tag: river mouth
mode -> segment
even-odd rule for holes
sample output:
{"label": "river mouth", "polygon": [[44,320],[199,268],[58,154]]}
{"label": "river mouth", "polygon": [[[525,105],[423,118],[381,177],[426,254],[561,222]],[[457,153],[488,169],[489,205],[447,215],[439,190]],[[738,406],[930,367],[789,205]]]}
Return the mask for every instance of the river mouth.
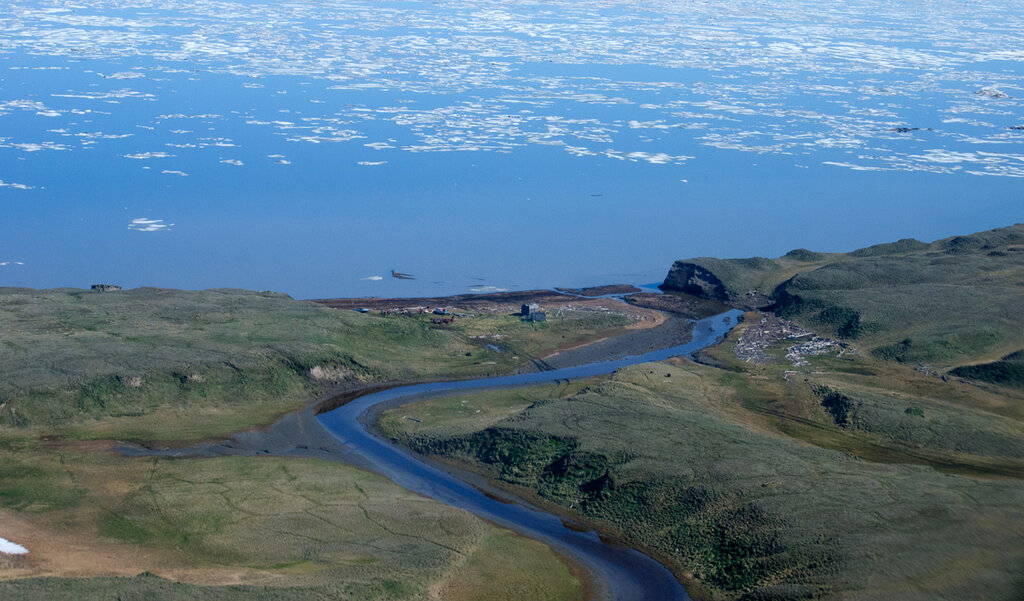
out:
{"label": "river mouth", "polygon": [[626,601],[681,601],[689,599],[685,589],[668,569],[648,556],[604,538],[594,531],[566,524],[563,518],[522,500],[499,499],[465,480],[374,434],[372,424],[377,414],[386,408],[459,392],[519,387],[559,380],[568,380],[609,374],[623,367],[692,354],[716,343],[737,324],[741,310],[730,311],[693,322],[692,337],[687,343],[637,354],[539,372],[470,380],[427,383],[395,387],[346,397],[343,403],[325,412],[321,410],[315,419],[358,459],[359,464],[390,479],[402,487],[430,498],[468,511],[484,519],[547,544],[581,565],[592,578],[598,598]]}

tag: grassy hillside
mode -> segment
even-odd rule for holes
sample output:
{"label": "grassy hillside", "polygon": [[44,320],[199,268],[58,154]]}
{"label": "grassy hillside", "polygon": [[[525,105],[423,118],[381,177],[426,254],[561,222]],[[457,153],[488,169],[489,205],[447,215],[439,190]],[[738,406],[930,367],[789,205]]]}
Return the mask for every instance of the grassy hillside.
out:
{"label": "grassy hillside", "polygon": [[[0,289],[0,427],[28,428],[80,437],[110,437],[141,441],[191,439],[224,434],[267,421],[330,389],[362,382],[474,376],[507,371],[537,355],[605,329],[627,325],[623,316],[598,312],[568,311],[544,324],[532,325],[506,315],[484,315],[439,328],[427,315],[389,317],[332,309],[277,294],[231,290],[185,291],[142,289],[106,293],[72,290]],[[485,336],[500,338],[501,349],[490,346]]]}
{"label": "grassy hillside", "polygon": [[[689,581],[690,592],[707,599],[1016,599],[1024,553],[1017,542],[1024,533],[1024,397],[1011,398],[955,382],[947,382],[871,357],[813,357],[810,365],[796,370],[784,362],[762,366],[740,362],[732,353],[737,334],[713,352],[724,369],[680,362],[640,365],[590,381],[437,399],[388,411],[380,417],[381,430],[419,451],[464,463],[511,487],[575,514],[635,545],[652,550]],[[781,357],[786,343],[770,350]]]}
{"label": "grassy hillside", "polygon": [[1024,390],[1024,349],[1010,354],[997,361],[983,364],[962,366],[950,371],[953,375],[971,380],[990,383]]}
{"label": "grassy hillside", "polygon": [[702,258],[676,262],[662,287],[668,290],[683,290],[725,298],[741,304],[750,300],[746,293],[756,290],[763,304],[813,330],[854,342],[885,360],[948,368],[996,358],[1024,348],[1024,321],[1018,318],[1024,293],[1024,224],[940,240],[929,244],[907,239],[840,254],[822,254],[799,249],[777,259],[754,258],[725,260]]}
{"label": "grassy hillside", "polygon": [[230,290],[185,291],[142,289],[103,293],[80,290],[0,289],[0,535],[30,548],[27,556],[0,555],[0,599],[55,599],[434,599],[579,600],[584,585],[548,547],[481,521],[470,514],[409,493],[375,475],[332,463],[297,458],[129,459],[110,451],[114,440],[179,445],[195,439],[220,436],[270,421],[331,391],[373,382],[466,377],[508,372],[543,354],[632,324],[628,317],[608,311],[567,309],[543,324],[531,324],[497,310],[447,324],[432,324],[430,315],[386,316],[335,309],[277,294]]}
{"label": "grassy hillside", "polygon": [[[564,563],[543,545],[492,526],[466,512],[411,494],[381,477],[338,464],[304,459],[233,457],[210,459],[123,459],[92,445],[6,440],[0,465],[0,533],[30,548],[29,556],[0,556],[0,599],[54,600],[146,599],[363,600],[428,599],[433,591],[458,590],[450,599],[486,598],[499,585],[521,601],[540,599],[579,600],[582,587]],[[482,583],[466,572],[468,565],[493,578]]]}

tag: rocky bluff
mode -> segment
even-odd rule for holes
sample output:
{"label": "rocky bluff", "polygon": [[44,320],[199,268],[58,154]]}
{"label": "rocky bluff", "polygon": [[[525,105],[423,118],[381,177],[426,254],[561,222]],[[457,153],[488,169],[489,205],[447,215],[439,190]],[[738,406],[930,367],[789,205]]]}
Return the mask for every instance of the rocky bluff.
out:
{"label": "rocky bluff", "polygon": [[683,261],[676,261],[671,268],[664,282],[658,287],[662,290],[680,292],[703,298],[725,302],[730,301],[730,296],[723,282],[709,270],[694,263]]}

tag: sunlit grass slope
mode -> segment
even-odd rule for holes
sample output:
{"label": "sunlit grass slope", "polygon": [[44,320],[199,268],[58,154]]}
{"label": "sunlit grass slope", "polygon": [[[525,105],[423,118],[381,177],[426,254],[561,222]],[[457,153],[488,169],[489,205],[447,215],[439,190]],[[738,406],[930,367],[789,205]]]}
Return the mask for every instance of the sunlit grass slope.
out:
{"label": "sunlit grass slope", "polygon": [[[786,366],[729,371],[677,362],[636,366],[584,383],[453,397],[394,409],[381,416],[381,429],[419,451],[463,462],[606,529],[634,545],[649,548],[690,581],[691,593],[714,599],[1014,599],[1020,589],[1020,567],[1024,554],[1018,543],[1024,531],[1024,426],[986,405],[991,398],[963,384],[950,398],[937,388],[892,391],[885,386],[892,374],[862,375],[881,362],[868,357],[847,372],[831,370],[827,359],[813,364],[804,375],[781,379]],[[826,386],[853,400],[852,426],[839,427],[813,391]]]}
{"label": "sunlit grass slope", "polygon": [[333,463],[295,458],[127,459],[111,451],[111,440],[177,445],[266,423],[333,391],[381,382],[479,376],[507,372],[545,353],[630,324],[628,317],[602,312],[569,310],[543,324],[529,324],[513,316],[487,314],[442,325],[432,323],[429,315],[385,316],[333,309],[278,294],[232,290],[182,291],[154,289],[112,291],[0,289],[0,534],[31,549],[27,556],[0,555],[0,599],[254,599],[504,599],[568,601],[580,600],[583,585],[548,547],[483,522],[470,514],[412,494],[372,474]]}
{"label": "sunlit grass slope", "polygon": [[352,599],[428,599],[441,590],[462,591],[448,598],[485,598],[500,584],[522,601],[578,599],[582,588],[563,563],[545,546],[491,526],[469,514],[412,494],[376,475],[337,464],[304,459],[256,458],[178,459],[126,459],[98,451],[92,443],[51,444],[24,439],[5,443],[0,471],[0,533],[19,540],[31,549],[26,557],[0,555],[0,599]]}
{"label": "sunlit grass slope", "polygon": [[[235,290],[181,291],[146,288],[105,293],[77,290],[0,289],[0,427],[32,428],[81,437],[116,437],[141,441],[191,439],[224,434],[269,420],[333,388],[365,382],[477,376],[507,371],[535,356],[601,330],[626,325],[624,316],[594,312],[568,312],[543,324],[529,324],[511,316],[482,316],[439,327],[426,316],[383,316],[331,309],[278,294]],[[488,347],[483,335],[499,334],[501,351]]]}

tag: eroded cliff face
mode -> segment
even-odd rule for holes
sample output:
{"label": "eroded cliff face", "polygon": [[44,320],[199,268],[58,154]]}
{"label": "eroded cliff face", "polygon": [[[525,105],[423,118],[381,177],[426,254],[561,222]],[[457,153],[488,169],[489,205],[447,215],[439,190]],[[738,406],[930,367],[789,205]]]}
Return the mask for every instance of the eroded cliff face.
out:
{"label": "eroded cliff face", "polygon": [[681,292],[702,298],[726,302],[730,301],[730,296],[723,282],[712,272],[694,263],[676,260],[665,280],[660,286],[661,290]]}

